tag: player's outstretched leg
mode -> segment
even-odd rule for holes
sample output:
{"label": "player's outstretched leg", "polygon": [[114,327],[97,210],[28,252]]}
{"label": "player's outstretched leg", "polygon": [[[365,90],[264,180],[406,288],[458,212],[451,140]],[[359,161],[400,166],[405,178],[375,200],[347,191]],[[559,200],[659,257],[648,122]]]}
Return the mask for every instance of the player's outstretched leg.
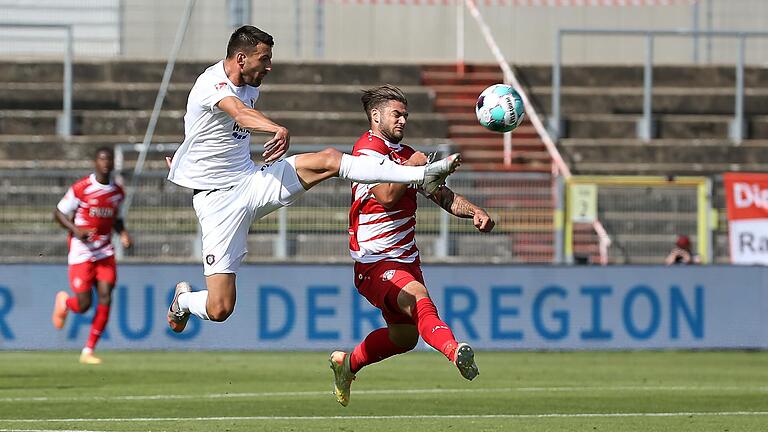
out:
{"label": "player's outstretched leg", "polygon": [[354,156],[342,153],[337,150],[330,148],[316,153],[307,153],[296,155],[294,162],[297,173],[305,189],[309,189],[320,182],[334,176],[360,183],[369,184],[386,182],[399,183],[414,183],[420,186],[429,194],[434,193],[445,181],[446,177],[456,170],[460,166],[461,160],[460,155],[456,153],[437,161],[429,163],[424,166],[408,166],[400,165],[388,159],[383,159],[366,155]]}
{"label": "player's outstretched leg", "polygon": [[471,381],[480,373],[474,359],[474,352],[470,345],[466,343],[459,343],[456,349],[454,363],[463,377]]}
{"label": "player's outstretched leg", "polygon": [[352,381],[355,380],[355,374],[351,372],[350,360],[350,356],[348,353],[340,351],[334,351],[331,355],[329,360],[330,366],[334,374],[334,393],[338,401],[341,405],[346,407],[349,403],[350,395],[350,389]]}
{"label": "player's outstretched leg", "polygon": [[175,288],[175,293],[172,301],[170,305],[167,317],[169,326],[174,332],[179,333],[183,331],[190,316],[190,312],[182,309],[179,304],[179,296],[182,294],[191,292],[191,287],[188,282],[182,281],[177,284]]}
{"label": "player's outstretched leg", "polygon": [[452,331],[445,322],[440,319],[434,304],[428,296],[418,300],[412,310],[412,315],[421,337],[428,344],[445,355],[447,359],[455,364],[462,376],[468,380],[474,379],[479,373],[477,366],[474,360],[474,350],[466,343],[460,343],[456,341]]}
{"label": "player's outstretched leg", "polygon": [[70,296],[64,291],[58,291],[55,297],[54,307],[52,315],[52,323],[56,329],[63,329],[65,321],[68,313],[67,300]]}

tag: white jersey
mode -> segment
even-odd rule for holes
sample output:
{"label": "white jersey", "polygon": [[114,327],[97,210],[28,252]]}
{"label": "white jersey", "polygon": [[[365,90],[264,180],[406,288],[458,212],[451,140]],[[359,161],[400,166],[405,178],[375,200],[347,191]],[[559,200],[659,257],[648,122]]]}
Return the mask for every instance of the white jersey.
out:
{"label": "white jersey", "polygon": [[184,117],[185,133],[185,140],[174,155],[168,178],[172,182],[184,187],[203,190],[225,188],[236,184],[256,169],[250,154],[250,132],[239,125],[225,112],[218,108],[217,104],[224,98],[231,96],[239,98],[247,107],[253,107],[259,95],[258,88],[247,85],[235,86],[225,74],[223,60],[206,69],[198,78],[189,94],[186,113]]}

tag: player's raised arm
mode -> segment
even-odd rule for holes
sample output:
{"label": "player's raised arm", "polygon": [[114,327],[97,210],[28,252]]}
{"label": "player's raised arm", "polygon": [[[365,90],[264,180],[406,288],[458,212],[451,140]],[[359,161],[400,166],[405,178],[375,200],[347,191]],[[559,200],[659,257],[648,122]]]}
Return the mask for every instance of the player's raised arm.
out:
{"label": "player's raised arm", "polygon": [[257,110],[246,106],[242,101],[235,97],[230,96],[224,98],[218,102],[218,107],[232,117],[238,125],[253,132],[261,132],[274,133],[274,137],[264,144],[265,149],[262,155],[267,163],[278,159],[285,154],[289,147],[290,139],[290,135],[287,128],[279,125]]}
{"label": "player's raised arm", "polygon": [[495,222],[484,209],[474,204],[463,196],[456,193],[446,186],[442,186],[436,191],[428,197],[439,206],[451,214],[461,218],[472,218],[474,226],[481,232],[490,232],[495,225]]}

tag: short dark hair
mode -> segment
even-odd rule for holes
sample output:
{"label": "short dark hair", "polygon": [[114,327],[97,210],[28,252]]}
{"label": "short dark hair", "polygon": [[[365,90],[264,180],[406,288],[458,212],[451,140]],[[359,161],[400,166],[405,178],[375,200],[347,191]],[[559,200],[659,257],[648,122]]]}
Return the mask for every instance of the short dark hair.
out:
{"label": "short dark hair", "polygon": [[364,92],[361,98],[363,106],[369,121],[371,121],[371,110],[380,106],[389,101],[398,101],[407,106],[407,100],[403,92],[397,87],[390,84],[386,84],[381,86],[362,91]]}
{"label": "short dark hair", "polygon": [[94,153],[94,160],[98,158],[99,154],[103,152],[109,154],[110,157],[114,158],[114,152],[112,148],[105,146],[101,147],[99,147]]}
{"label": "short dark hair", "polygon": [[271,35],[251,25],[245,25],[234,31],[231,36],[228,43],[226,57],[230,58],[240,51],[252,51],[260,42],[271,47],[274,46],[274,40]]}

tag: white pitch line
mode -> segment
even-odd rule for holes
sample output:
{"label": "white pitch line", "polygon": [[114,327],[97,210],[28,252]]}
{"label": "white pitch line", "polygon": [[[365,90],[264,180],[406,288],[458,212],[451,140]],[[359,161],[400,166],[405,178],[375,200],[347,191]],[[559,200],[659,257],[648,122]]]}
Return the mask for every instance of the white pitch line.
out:
{"label": "white pitch line", "polygon": [[189,421],[201,422],[208,421],[260,421],[279,420],[290,421],[309,420],[313,421],[322,420],[409,420],[432,419],[530,419],[553,418],[604,418],[627,417],[680,417],[703,416],[768,416],[768,411],[734,411],[732,412],[666,412],[644,413],[554,413],[532,414],[493,414],[461,415],[410,415],[332,416],[242,416],[220,417],[148,417],[126,418],[75,418],[53,419],[1,419],[1,423],[46,423],[69,422],[108,422],[112,423],[127,422],[166,422]]}
{"label": "white pitch line", "polygon": [[[768,387],[714,386],[609,386],[601,387],[527,387],[505,388],[463,389],[399,389],[355,390],[356,395],[448,394],[459,393],[509,393],[520,392],[524,393],[547,392],[573,392],[596,391],[606,392],[621,391],[664,391],[677,392],[700,391],[727,391],[756,392],[761,393],[768,392]],[[244,398],[304,397],[326,396],[332,392],[326,391],[265,392],[221,393],[190,395],[129,395],[107,396],[52,396],[8,397],[0,398],[0,402],[57,402],[80,401],[132,401],[155,400],[186,400],[209,399]]]}
{"label": "white pitch line", "polygon": [[89,430],[73,429],[69,430],[57,429],[0,429],[0,432],[112,432],[110,431],[97,431]]}

